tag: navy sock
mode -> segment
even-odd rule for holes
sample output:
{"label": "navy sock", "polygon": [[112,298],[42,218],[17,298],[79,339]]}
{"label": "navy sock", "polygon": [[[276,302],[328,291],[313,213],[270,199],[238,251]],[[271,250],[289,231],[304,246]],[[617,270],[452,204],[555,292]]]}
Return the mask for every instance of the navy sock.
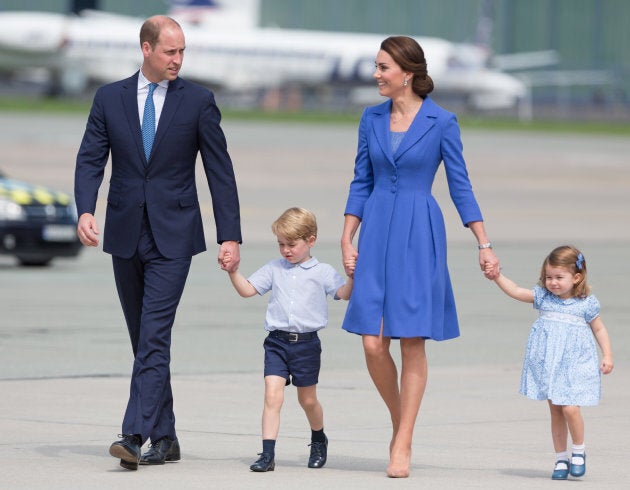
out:
{"label": "navy sock", "polygon": [[275,455],[275,445],[276,441],[267,439],[262,441],[263,443],[263,453],[267,453],[271,455],[272,459]]}
{"label": "navy sock", "polygon": [[320,430],[311,430],[312,435],[311,436],[311,442],[325,442],[325,436],[323,428]]}

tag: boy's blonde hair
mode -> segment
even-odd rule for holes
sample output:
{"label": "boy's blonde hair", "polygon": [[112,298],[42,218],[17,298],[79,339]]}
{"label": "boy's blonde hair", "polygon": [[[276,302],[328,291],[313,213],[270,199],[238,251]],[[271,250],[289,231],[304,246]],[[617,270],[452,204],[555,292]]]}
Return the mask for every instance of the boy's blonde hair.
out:
{"label": "boy's blonde hair", "polygon": [[303,208],[293,207],[286,210],[271,226],[272,232],[277,236],[281,236],[289,240],[295,240],[302,239],[307,240],[312,236],[317,237],[317,224],[314,214]]}
{"label": "boy's blonde hair", "polygon": [[576,248],[570,245],[564,245],[556,248],[546,257],[543,263],[539,280],[539,285],[545,288],[546,266],[557,267],[562,267],[568,270],[573,274],[580,274],[580,278],[578,282],[574,284],[573,291],[573,296],[584,298],[590,293],[590,287],[587,282],[587,268],[585,259],[582,253]]}

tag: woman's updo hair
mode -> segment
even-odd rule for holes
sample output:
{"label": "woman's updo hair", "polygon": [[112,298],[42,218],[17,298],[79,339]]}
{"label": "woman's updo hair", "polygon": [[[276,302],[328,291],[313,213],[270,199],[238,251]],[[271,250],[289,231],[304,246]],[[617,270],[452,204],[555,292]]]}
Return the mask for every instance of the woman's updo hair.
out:
{"label": "woman's updo hair", "polygon": [[388,53],[403,71],[413,73],[412,89],[418,96],[424,97],[434,90],[434,82],[428,74],[426,61],[423,50],[419,44],[413,38],[405,36],[390,36],[381,43],[380,49]]}

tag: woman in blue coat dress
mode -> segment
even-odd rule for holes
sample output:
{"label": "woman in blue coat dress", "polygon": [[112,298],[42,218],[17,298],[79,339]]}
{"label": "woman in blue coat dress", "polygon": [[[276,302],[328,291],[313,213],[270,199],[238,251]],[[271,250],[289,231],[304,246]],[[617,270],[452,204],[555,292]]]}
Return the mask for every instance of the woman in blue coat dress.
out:
{"label": "woman in blue coat dress", "polygon": [[[447,266],[445,226],[440,208],[430,192],[439,163],[444,162],[449,191],[463,224],[472,231],[478,243],[480,268],[493,264],[487,269],[498,270],[498,262],[485,231],[482,215],[474,196],[463,157],[459,128],[455,115],[441,108],[426,95],[433,90],[422,48],[411,37],[395,36],[384,40],[377,55],[374,74],[380,94],[390,99],[382,104],[365,110],[360,121],[358,150],[355,162],[354,178],[350,186],[341,245],[344,262],[356,256],[355,285],[343,323],[343,329],[362,336],[368,370],[391,415],[393,430],[387,475],[391,477],[408,477],[411,458],[412,434],[427,380],[425,339],[444,340],[458,337],[459,330],[454,300]],[[389,350],[391,338],[400,339],[402,368],[399,386],[397,369]],[[361,226],[357,249],[352,240]]]}

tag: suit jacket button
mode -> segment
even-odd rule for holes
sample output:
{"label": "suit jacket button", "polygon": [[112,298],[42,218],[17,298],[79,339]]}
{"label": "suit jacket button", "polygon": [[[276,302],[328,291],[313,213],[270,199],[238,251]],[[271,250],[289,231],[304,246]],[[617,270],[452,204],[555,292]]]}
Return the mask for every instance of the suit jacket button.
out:
{"label": "suit jacket button", "polygon": [[144,203],[145,205],[144,201],[142,201],[139,203],[139,207],[144,207]]}

